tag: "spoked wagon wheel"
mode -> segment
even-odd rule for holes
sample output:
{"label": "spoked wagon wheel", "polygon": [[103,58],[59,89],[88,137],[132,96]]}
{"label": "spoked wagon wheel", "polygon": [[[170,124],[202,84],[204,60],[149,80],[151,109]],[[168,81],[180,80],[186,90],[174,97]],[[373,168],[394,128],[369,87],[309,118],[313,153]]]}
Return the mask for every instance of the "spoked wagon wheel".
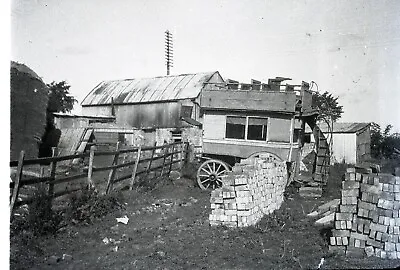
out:
{"label": "spoked wagon wheel", "polygon": [[210,159],[201,164],[197,172],[197,180],[198,184],[201,189],[206,190],[210,188],[213,189],[217,188],[222,186],[222,176],[226,174],[226,172],[230,170],[229,169],[227,165],[223,162],[219,160],[211,159]]}

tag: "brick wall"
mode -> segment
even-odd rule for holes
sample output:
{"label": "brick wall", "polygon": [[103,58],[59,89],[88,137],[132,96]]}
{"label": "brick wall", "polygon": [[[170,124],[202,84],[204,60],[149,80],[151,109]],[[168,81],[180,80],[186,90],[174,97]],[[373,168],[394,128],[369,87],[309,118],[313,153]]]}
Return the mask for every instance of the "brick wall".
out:
{"label": "brick wall", "polygon": [[395,259],[400,258],[400,219],[399,215],[400,209],[400,177],[387,174],[381,174],[371,173],[363,169],[349,168],[342,183],[342,193],[341,202],[338,210],[335,214],[334,227],[330,241],[329,249],[333,251],[348,255],[361,255],[374,256],[382,258]]}
{"label": "brick wall", "polygon": [[231,227],[246,227],[256,224],[264,215],[268,215],[280,207],[284,199],[284,193],[287,182],[287,172],[286,163],[278,160],[267,154],[258,157],[242,160],[240,164],[236,164],[228,174],[223,179],[223,184],[221,188],[212,191],[210,200],[212,212],[209,216],[210,225],[223,225]]}

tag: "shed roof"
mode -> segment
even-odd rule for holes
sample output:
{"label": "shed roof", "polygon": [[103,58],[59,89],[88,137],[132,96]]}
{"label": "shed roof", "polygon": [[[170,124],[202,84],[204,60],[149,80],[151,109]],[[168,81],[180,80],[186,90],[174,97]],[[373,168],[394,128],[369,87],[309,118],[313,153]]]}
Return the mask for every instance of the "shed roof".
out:
{"label": "shed roof", "polygon": [[155,102],[173,100],[178,100],[190,98],[196,98],[199,94],[205,83],[207,83],[216,73],[223,82],[222,78],[217,71],[211,72],[163,76],[148,78],[105,81],[102,82],[95,87],[85,98],[80,105],[85,106],[89,106],[111,104],[113,99],[114,104],[127,104],[136,103]]}
{"label": "shed roof", "polygon": [[[337,122],[333,124],[333,133],[356,133],[366,128],[371,124],[369,123],[368,123],[348,122]],[[322,131],[322,132],[327,133],[328,131],[328,127],[326,123],[320,123],[319,126]],[[311,133],[311,129],[307,126],[306,127],[306,132]]]}

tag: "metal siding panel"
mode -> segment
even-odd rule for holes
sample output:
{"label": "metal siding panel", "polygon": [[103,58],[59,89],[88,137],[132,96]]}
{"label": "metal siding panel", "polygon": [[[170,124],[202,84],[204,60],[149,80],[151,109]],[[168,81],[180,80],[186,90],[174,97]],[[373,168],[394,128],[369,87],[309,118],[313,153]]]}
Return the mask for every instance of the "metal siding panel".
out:
{"label": "metal siding panel", "polygon": [[124,105],[115,106],[116,110],[116,121],[118,125],[127,125],[131,127],[142,128],[168,128],[179,127],[180,124],[179,107],[178,103],[174,102],[168,103],[152,103],[146,104]]}

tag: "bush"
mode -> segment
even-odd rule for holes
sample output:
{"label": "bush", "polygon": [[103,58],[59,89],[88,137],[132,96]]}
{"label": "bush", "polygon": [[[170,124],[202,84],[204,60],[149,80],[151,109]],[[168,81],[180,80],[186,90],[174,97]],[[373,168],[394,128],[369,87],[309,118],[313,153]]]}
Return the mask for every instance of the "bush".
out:
{"label": "bush", "polygon": [[24,229],[32,232],[36,237],[37,235],[54,234],[58,230],[62,219],[61,215],[52,210],[51,201],[47,195],[47,191],[45,187],[41,185],[34,193],[34,200],[29,206],[29,210],[25,221],[23,225]]}
{"label": "bush", "polygon": [[95,191],[91,189],[85,189],[80,192],[72,194],[70,197],[70,206],[68,209],[67,215],[69,219],[75,222],[88,223],[92,223],[96,218],[101,218],[114,211],[123,208],[123,203],[122,205],[123,198],[122,193],[113,193],[106,195],[100,195]]}

